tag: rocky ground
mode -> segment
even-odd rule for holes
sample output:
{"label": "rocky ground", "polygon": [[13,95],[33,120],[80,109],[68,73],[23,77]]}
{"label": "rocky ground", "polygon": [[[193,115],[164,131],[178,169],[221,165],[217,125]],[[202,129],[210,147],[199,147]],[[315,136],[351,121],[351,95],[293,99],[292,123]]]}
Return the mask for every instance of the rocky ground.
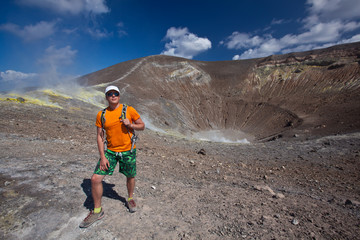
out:
{"label": "rocky ground", "polygon": [[90,188],[90,178],[98,158],[94,121],[97,110],[81,111],[79,107],[66,110],[23,103],[2,101],[0,105],[0,239],[223,239],[357,239],[360,233],[360,133],[313,138],[283,138],[272,141],[247,144],[227,144],[192,141],[182,138],[160,134],[147,130],[141,132],[138,147],[138,171],[135,194],[139,208],[135,214],[129,213],[124,205],[126,196],[125,179],[119,172],[105,179],[103,205],[106,217],[85,230],[77,227],[92,207]]}

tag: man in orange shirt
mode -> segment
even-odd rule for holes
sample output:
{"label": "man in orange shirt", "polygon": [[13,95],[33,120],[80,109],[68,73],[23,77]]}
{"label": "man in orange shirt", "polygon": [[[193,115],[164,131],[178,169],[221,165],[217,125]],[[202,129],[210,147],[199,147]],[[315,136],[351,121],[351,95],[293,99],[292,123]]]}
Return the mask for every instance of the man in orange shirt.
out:
{"label": "man in orange shirt", "polygon": [[[136,110],[132,107],[128,106],[126,112],[126,116],[122,117],[123,113],[123,104],[119,104],[120,96],[120,90],[115,86],[108,86],[105,91],[106,99],[109,105],[105,111],[99,111],[96,118],[97,134],[97,142],[100,158],[93,175],[91,179],[91,188],[94,205],[94,210],[90,212],[88,216],[84,219],[80,225],[81,229],[89,226],[96,221],[104,217],[104,211],[101,206],[101,200],[103,192],[103,188],[102,181],[106,175],[112,175],[118,161],[119,163],[119,172],[126,176],[126,182],[128,193],[128,198],[127,203],[130,212],[136,212],[136,204],[133,198],[133,194],[135,186],[136,166],[136,145],[132,150],[132,136],[133,130],[144,130],[145,125]],[[106,142],[105,139],[103,128],[105,130],[106,136]],[[106,121],[101,121],[103,116]]]}

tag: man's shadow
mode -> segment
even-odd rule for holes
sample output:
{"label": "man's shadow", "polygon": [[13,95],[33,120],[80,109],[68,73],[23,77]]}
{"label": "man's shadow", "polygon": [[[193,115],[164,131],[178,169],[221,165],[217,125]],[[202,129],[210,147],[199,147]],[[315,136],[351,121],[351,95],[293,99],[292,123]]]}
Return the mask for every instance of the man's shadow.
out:
{"label": "man's shadow", "polygon": [[[84,179],[82,184],[81,185],[82,188],[87,197],[83,205],[89,210],[91,210],[94,208],[94,204],[91,192],[91,180],[89,179]],[[103,197],[107,197],[112,199],[119,200],[124,204],[126,205],[126,199],[123,197],[118,195],[117,192],[112,188],[116,185],[114,184],[109,184],[103,181]]]}

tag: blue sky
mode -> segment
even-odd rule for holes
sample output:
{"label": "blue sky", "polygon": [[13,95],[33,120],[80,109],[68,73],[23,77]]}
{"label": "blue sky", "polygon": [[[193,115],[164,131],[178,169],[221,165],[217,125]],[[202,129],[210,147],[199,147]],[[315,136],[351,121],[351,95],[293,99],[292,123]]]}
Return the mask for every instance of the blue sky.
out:
{"label": "blue sky", "polygon": [[40,79],[55,82],[65,78],[87,74],[121,62],[151,55],[164,54],[204,61],[216,61],[246,59],[326,47],[337,44],[360,41],[360,0],[248,0],[185,0],[179,1],[161,0],[1,0],[0,8],[0,88],[15,84],[30,85]]}

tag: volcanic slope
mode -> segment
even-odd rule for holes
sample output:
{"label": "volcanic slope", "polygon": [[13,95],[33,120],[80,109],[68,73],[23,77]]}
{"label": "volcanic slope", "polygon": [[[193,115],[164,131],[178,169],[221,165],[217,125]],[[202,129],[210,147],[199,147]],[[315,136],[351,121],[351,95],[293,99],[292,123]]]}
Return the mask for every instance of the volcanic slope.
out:
{"label": "volcanic slope", "polygon": [[[58,89],[39,89],[29,93],[0,95],[0,239],[124,239],[130,236],[134,239],[358,239],[360,227],[360,182],[359,83],[359,43],[320,50],[251,60],[224,62],[201,62],[163,56],[152,56],[119,64],[81,78],[82,87],[76,88],[75,84],[65,94]],[[104,218],[87,229],[79,229],[79,225],[93,207],[90,179],[99,156],[96,144],[95,116],[104,106],[104,87],[111,82],[122,89],[122,101],[135,106],[143,117],[166,130],[183,132],[216,129],[239,130],[250,134],[258,140],[271,139],[283,135],[282,139],[244,144],[217,143],[193,140],[152,131],[148,128],[139,133],[140,139],[137,144],[137,170],[135,196],[139,210],[131,215],[124,205],[127,195],[124,176],[117,172],[104,180],[103,206],[106,214]]]}
{"label": "volcanic slope", "polygon": [[358,131],[360,127],[360,96],[359,92],[360,80],[360,43],[352,43],[319,50],[281,55],[249,60],[210,62],[203,62],[168,56],[151,56],[121,63],[79,78],[80,84],[93,86],[102,91],[106,85],[113,84],[119,87],[122,93],[122,101],[135,106],[143,114],[153,121],[154,125],[168,131],[176,131],[182,133],[197,131],[222,130],[227,129],[233,132],[240,131],[257,140],[270,139],[282,136],[320,136]]}

